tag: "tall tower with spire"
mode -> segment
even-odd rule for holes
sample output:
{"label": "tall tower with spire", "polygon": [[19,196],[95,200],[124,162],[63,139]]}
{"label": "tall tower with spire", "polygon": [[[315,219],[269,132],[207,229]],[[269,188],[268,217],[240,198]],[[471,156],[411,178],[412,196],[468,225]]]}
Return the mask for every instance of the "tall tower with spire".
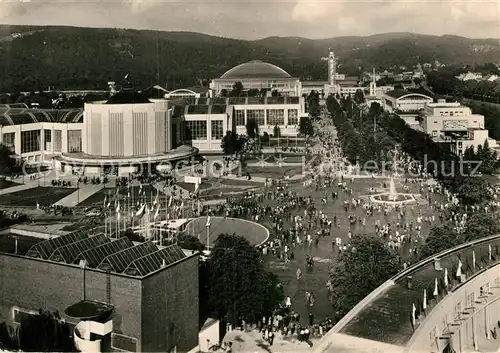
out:
{"label": "tall tower with spire", "polygon": [[333,51],[329,51],[328,62],[328,77],[329,85],[331,86],[335,86],[336,84],[337,73],[336,71],[337,63],[337,59],[335,56]]}
{"label": "tall tower with spire", "polygon": [[336,72],[337,64],[337,56],[336,58],[334,52],[330,50],[329,53],[328,57],[322,58],[322,60],[326,60],[328,63],[328,82],[327,86],[325,90],[329,93],[336,93],[337,89],[336,78],[337,80],[337,70]]}

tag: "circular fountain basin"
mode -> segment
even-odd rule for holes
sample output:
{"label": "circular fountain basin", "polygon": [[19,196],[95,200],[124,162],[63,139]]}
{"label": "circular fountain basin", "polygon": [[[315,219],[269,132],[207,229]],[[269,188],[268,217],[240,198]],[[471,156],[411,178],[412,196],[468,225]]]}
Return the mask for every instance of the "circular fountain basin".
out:
{"label": "circular fountain basin", "polygon": [[375,203],[394,204],[405,204],[412,203],[416,202],[415,196],[413,194],[399,193],[394,194],[386,193],[379,193],[381,194],[370,195],[370,200]]}

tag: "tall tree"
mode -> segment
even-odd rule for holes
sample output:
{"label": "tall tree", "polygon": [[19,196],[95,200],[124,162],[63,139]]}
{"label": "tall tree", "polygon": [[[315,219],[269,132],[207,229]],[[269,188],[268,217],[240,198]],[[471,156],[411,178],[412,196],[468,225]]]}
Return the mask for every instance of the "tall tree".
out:
{"label": "tall tree", "polygon": [[209,303],[216,313],[219,319],[224,319],[235,324],[239,323],[243,320],[250,322],[256,322],[261,319],[263,315],[269,315],[274,308],[284,299],[282,287],[275,275],[265,270],[259,252],[244,237],[226,234],[219,234],[206,265],[209,279],[208,291]]}
{"label": "tall tree", "polygon": [[385,281],[397,273],[400,266],[397,254],[385,245],[382,240],[377,237],[369,236],[353,236],[351,243],[351,248],[342,252],[337,262],[333,267],[330,273],[330,280],[332,284],[332,290],[330,294],[332,304],[339,317],[343,316],[357,304],[362,299]]}
{"label": "tall tree", "polygon": [[460,243],[460,239],[458,234],[455,229],[453,223],[445,223],[444,225],[437,227],[433,227],[430,231],[424,243],[420,249],[419,254],[421,259],[424,259],[440,252],[458,245]]}
{"label": "tall tree", "polygon": [[238,81],[234,83],[232,87],[232,91],[230,92],[230,96],[233,97],[239,97],[242,93],[244,89],[242,82]]}
{"label": "tall tree", "polygon": [[259,136],[259,128],[258,121],[254,118],[248,118],[247,120],[246,127],[246,131],[249,138],[254,139],[258,136]]}
{"label": "tall tree", "polygon": [[355,93],[354,96],[354,100],[357,104],[361,104],[365,102],[365,98],[364,94],[362,90],[358,89]]}
{"label": "tall tree", "polygon": [[300,134],[304,135],[309,136],[313,135],[314,131],[312,122],[310,118],[305,116],[301,116],[299,122],[299,130]]}
{"label": "tall tree", "polygon": [[229,130],[226,134],[222,139],[221,143],[221,147],[225,155],[226,154],[242,154],[244,151],[244,147],[248,139],[244,136],[239,135]]}
{"label": "tall tree", "polygon": [[13,153],[10,148],[2,144],[0,144],[0,175],[4,175],[9,174],[15,171],[16,167],[16,161],[14,157],[13,159]]}

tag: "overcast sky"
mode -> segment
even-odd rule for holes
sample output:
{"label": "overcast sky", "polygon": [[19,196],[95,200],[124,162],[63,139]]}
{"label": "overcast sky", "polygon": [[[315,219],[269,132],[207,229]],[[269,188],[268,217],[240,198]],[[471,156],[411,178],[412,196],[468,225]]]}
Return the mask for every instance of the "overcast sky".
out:
{"label": "overcast sky", "polygon": [[453,34],[476,38],[499,38],[500,1],[468,0],[437,0],[433,1],[423,0],[406,1],[400,0],[359,1],[355,0],[334,1],[328,0],[268,0],[264,1],[248,0],[133,0],[129,1],[115,0],[0,0],[0,22],[4,24],[63,25],[190,31],[243,39],[255,39],[271,36],[298,36],[316,39],[348,35],[366,35],[378,33],[403,31],[430,34]]}

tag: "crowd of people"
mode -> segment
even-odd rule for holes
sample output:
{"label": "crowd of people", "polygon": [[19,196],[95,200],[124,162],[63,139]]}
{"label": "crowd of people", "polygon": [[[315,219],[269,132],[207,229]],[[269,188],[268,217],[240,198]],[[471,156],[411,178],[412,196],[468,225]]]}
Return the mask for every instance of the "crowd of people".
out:
{"label": "crowd of people", "polygon": [[[297,281],[303,281],[302,269],[309,272],[314,265],[315,258],[311,255],[324,238],[332,244],[332,251],[329,257],[333,262],[340,253],[351,250],[350,239],[356,235],[374,234],[383,239],[387,246],[398,252],[402,270],[415,261],[420,244],[425,240],[426,230],[450,218],[463,226],[464,222],[463,216],[453,213],[458,199],[422,172],[422,167],[409,165],[409,157],[401,154],[399,161],[401,169],[409,167],[416,168],[421,173],[416,177],[410,178],[398,177],[399,186],[404,193],[421,194],[413,205],[370,202],[368,194],[387,191],[387,182],[376,183],[376,175],[372,175],[372,184],[379,184],[367,188],[359,194],[358,185],[342,154],[335,130],[329,118],[325,117],[317,122],[316,135],[316,144],[310,149],[314,154],[322,156],[323,163],[315,168],[309,177],[297,184],[290,183],[285,180],[268,180],[264,189],[260,191],[247,192],[237,197],[228,197],[226,203],[204,208],[203,213],[216,216],[244,218],[265,224],[272,230],[272,236],[268,242],[258,247],[264,259],[282,262],[292,268],[297,266]],[[302,327],[298,324],[289,328],[294,319],[284,321],[286,316],[281,307],[269,320],[268,325],[258,325],[263,332],[279,332],[283,335],[292,334],[299,334],[306,329],[312,334],[321,334],[326,331],[326,327],[312,320]],[[316,288],[306,288],[306,297],[314,300]],[[307,253],[304,263],[297,263],[297,252]],[[307,311],[312,314],[312,307],[306,298]],[[340,318],[328,319],[324,321],[333,324]],[[331,212],[335,205],[344,212]],[[285,303],[284,308],[293,313],[291,306]],[[331,282],[326,282],[327,289]]]}

